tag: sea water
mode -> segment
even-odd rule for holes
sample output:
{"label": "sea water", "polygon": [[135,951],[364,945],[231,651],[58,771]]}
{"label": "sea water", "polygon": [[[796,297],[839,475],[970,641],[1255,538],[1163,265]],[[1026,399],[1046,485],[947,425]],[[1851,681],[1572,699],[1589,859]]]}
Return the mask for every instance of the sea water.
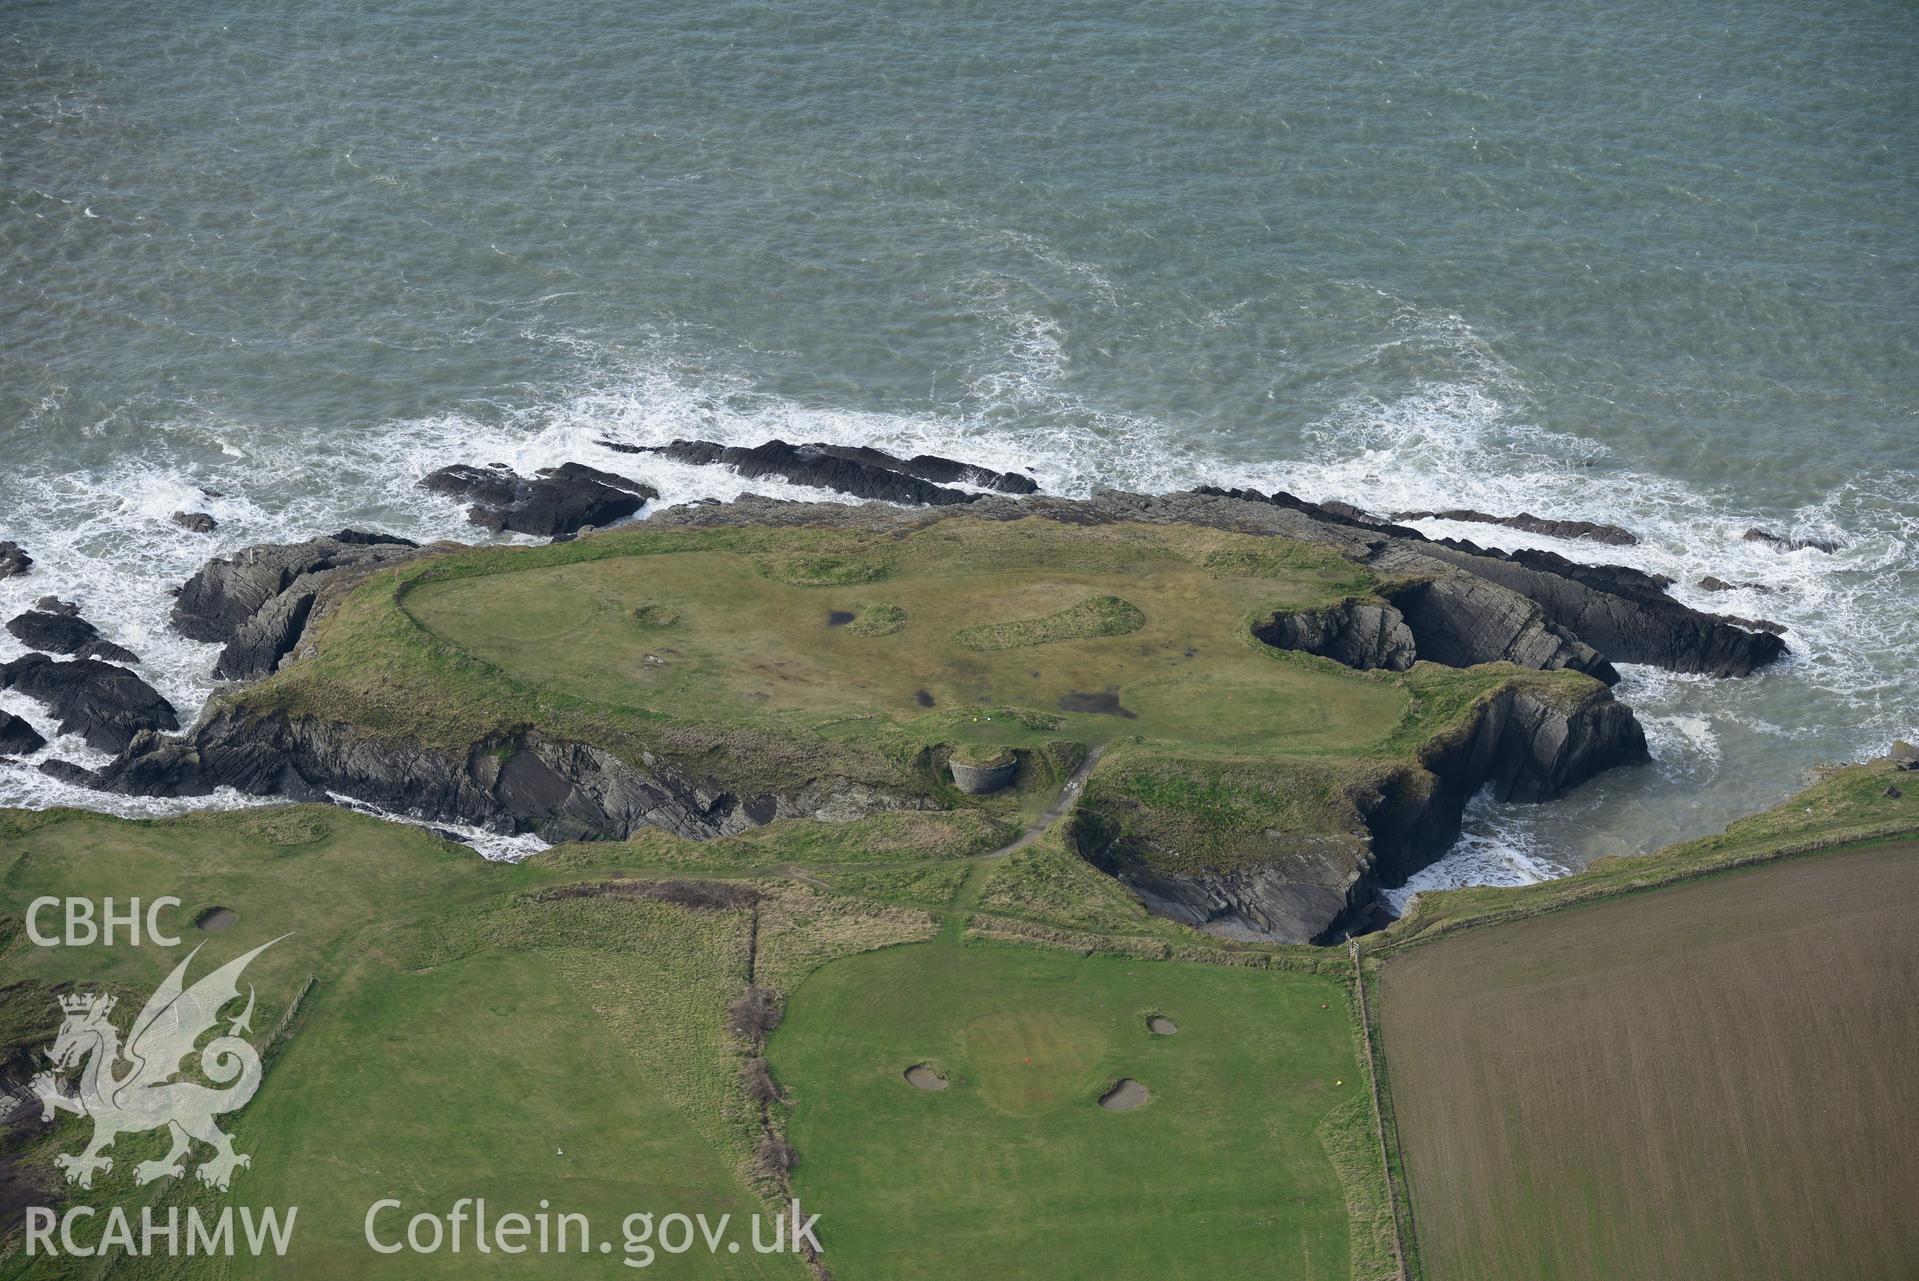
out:
{"label": "sea water", "polygon": [[[211,554],[353,526],[474,539],[456,504],[413,487],[448,462],[585,463],[646,478],[672,502],[746,489],[730,474],[608,451],[598,440],[833,441],[1025,468],[1053,493],[1241,484],[1390,511],[1461,506],[1620,523],[1643,541],[1618,549],[1432,521],[1425,530],[1670,574],[1688,604],[1784,623],[1793,658],[1750,679],[1722,682],[1627,666],[1618,693],[1638,710],[1656,758],[1544,806],[1474,805],[1461,847],[1415,885],[1529,879],[1708,831],[1791,792],[1817,764],[1869,755],[1919,731],[1919,380],[1916,376],[1919,10],[1899,2],[1654,4],[1091,2],[540,3],[314,0],[187,5],[13,0],[0,28],[0,527],[38,559],[33,575],[0,584],[0,615],[51,591],[73,598],[190,720],[212,689],[213,650],[169,631],[170,590]],[[0,767],[0,804],[156,811],[185,804],[106,798]],[[1781,554],[1740,536],[1753,525],[1845,546]],[[171,524],[179,509],[216,515],[211,537]],[[1704,593],[1702,575],[1764,586]],[[45,724],[37,706],[3,693],[0,704]],[[759,492],[823,496],[765,480]]]}

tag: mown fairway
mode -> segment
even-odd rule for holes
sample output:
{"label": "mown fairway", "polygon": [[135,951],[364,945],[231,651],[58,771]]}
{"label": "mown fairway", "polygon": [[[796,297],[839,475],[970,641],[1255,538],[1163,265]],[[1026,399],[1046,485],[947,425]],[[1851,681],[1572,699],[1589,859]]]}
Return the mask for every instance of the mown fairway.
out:
{"label": "mown fairway", "polygon": [[[840,1281],[995,1277],[1051,1281],[1274,1276],[1305,1281],[1348,1278],[1348,1223],[1340,1186],[1318,1128],[1363,1099],[1344,987],[1332,980],[1299,974],[1052,952],[948,940],[860,956],[824,968],[797,991],[769,1055],[794,1098],[792,1138],[802,1157],[795,1188],[811,1209],[823,1211],[828,1260]],[[1150,1102],[1130,1112],[1103,1111],[1097,1099],[1118,1077],[1134,1077],[1151,1092]],[[942,1091],[917,1090],[901,1073],[919,1062],[933,1064],[950,1082]],[[1146,1022],[1156,1012],[1174,1020],[1178,1033],[1155,1037]]]}
{"label": "mown fairway", "polygon": [[1383,1043],[1423,1257],[1432,1281],[1542,1281],[1548,1279],[1876,1281],[1919,1274],[1919,942],[1919,846],[1907,842],[1821,854],[1468,932],[1389,956],[1381,972]]}

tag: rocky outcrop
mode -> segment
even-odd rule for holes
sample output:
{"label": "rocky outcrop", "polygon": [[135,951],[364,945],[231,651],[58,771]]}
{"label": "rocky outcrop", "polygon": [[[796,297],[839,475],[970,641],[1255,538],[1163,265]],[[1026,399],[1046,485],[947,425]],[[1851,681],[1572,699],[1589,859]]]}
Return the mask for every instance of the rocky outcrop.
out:
{"label": "rocky outcrop", "polygon": [[1150,912],[1205,932],[1242,941],[1307,942],[1326,936],[1327,922],[1339,919],[1346,909],[1347,895],[1338,887],[1340,869],[1351,865],[1355,843],[1334,837],[1298,841],[1285,863],[1265,863],[1194,873],[1162,872],[1143,862],[1094,856],[1088,859],[1126,885]]}
{"label": "rocky outcrop", "polygon": [[[1535,670],[1577,670],[1613,685],[1619,679],[1616,671],[1592,646],[1545,618],[1538,606],[1525,596],[1464,573],[1441,572],[1428,579],[1410,581],[1389,588],[1385,594],[1402,615],[1417,644],[1418,658],[1460,668],[1500,660]],[[1397,568],[1431,570],[1432,566],[1405,566]]]}
{"label": "rocky outcrop", "polygon": [[823,777],[787,791],[744,791],[712,778],[696,778],[659,761],[634,765],[598,747],[549,739],[530,731],[508,739],[476,743],[463,754],[450,754],[411,743],[381,741],[355,726],[309,719],[216,710],[185,736],[144,735],[97,775],[95,786],[136,795],[193,796],[227,785],[249,794],[322,802],[337,794],[396,813],[510,833],[532,832],[548,840],[623,839],[646,827],[698,839],[729,835],[778,819],[797,818],[842,821],[880,810],[930,807],[930,802],[843,779]]}
{"label": "rocky outcrop", "polygon": [[30,648],[44,652],[96,658],[109,662],[131,664],[140,661],[132,652],[102,637],[94,626],[79,616],[78,606],[50,596],[41,598],[32,609],[17,616],[6,624],[7,631]]}
{"label": "rocky outcrop", "polygon": [[1702,590],[1713,592],[1727,592],[1745,589],[1770,594],[1774,589],[1768,585],[1756,582],[1729,582],[1711,574],[1699,579],[1697,585]]}
{"label": "rocky outcrop", "polygon": [[1482,701],[1462,729],[1426,746],[1416,766],[1394,771],[1350,797],[1362,828],[1357,833],[1248,834],[1262,855],[1215,869],[1188,869],[1115,833],[1126,830],[1091,813],[1074,827],[1082,855],[1132,888],[1152,911],[1226,937],[1282,942],[1329,941],[1357,926],[1369,913],[1381,887],[1396,886],[1443,855],[1457,838],[1466,804],[1482,787],[1500,801],[1535,802],[1554,798],[1605,769],[1647,761],[1645,735],[1630,710],[1598,686],[1569,705],[1511,685]]}
{"label": "rocky outcrop", "polygon": [[408,539],[346,529],[334,535],[296,544],[266,544],[249,547],[232,556],[208,561],[180,590],[171,616],[174,628],[190,638],[224,645],[214,673],[226,679],[254,679],[270,674],[297,645],[322,602],[332,602],[349,585],[377,569],[419,556],[423,549]]}
{"label": "rocky outcrop", "polygon": [[[1677,671],[1722,676],[1744,676],[1786,654],[1787,646],[1776,636],[1741,628],[1735,620],[1690,609],[1667,594],[1669,582],[1627,567],[1579,564],[1549,551],[1525,550],[1508,553],[1458,540],[1434,540],[1408,527],[1363,518],[1288,495],[1202,487],[1195,494],[1271,505],[1306,516],[1291,536],[1337,544],[1375,569],[1409,578],[1431,578],[1440,565],[1483,580],[1530,600],[1550,629],[1593,650],[1598,661],[1644,663]],[[1420,629],[1404,602],[1394,599],[1418,634]],[[1601,668],[1569,661],[1561,664],[1600,673]],[[1535,637],[1526,647],[1543,649]]]}
{"label": "rocky outcrop", "polygon": [[832,490],[862,498],[912,506],[965,504],[974,501],[977,495],[934,482],[929,476],[944,475],[952,482],[974,483],[1018,493],[1037,489],[1026,477],[990,472],[928,455],[922,460],[900,460],[879,451],[817,444],[794,445],[775,439],[754,447],[724,446],[714,442],[680,439],[661,447],[631,447],[691,465],[725,465],[749,480],[770,477]]}
{"label": "rocky outcrop", "polygon": [[446,467],[427,475],[418,483],[420,488],[469,501],[468,521],[493,532],[510,531],[548,537],[575,533],[584,527],[605,525],[631,516],[660,494],[652,486],[612,473],[569,462],[556,467],[539,469],[532,478],[522,477],[502,466],[478,467],[463,464]]}
{"label": "rocky outcrop", "polygon": [[209,513],[199,512],[176,511],[171,514],[171,521],[190,532],[206,534],[214,532],[218,526],[218,520]]}
{"label": "rocky outcrop", "polygon": [[1435,519],[1496,525],[1547,536],[1624,546],[1635,545],[1639,541],[1635,535],[1620,526],[1581,520],[1543,518],[1527,512],[1511,516],[1499,516],[1471,509],[1448,509],[1433,511],[1413,511],[1396,513],[1392,518],[1395,522],[1424,519]]}
{"label": "rocky outcrop", "polygon": [[904,459],[886,452],[868,447],[855,447],[817,444],[810,447],[835,457],[905,474],[942,485],[964,484],[1008,494],[1021,495],[1037,493],[1040,487],[1031,477],[1015,472],[1000,472],[936,455],[923,454]]}
{"label": "rocky outcrop", "polygon": [[1263,642],[1281,649],[1301,651],[1329,658],[1352,668],[1403,671],[1411,667],[1418,656],[1415,638],[1399,610],[1390,605],[1350,599],[1328,609],[1276,612],[1253,626],[1253,635]]}
{"label": "rocky outcrop", "polygon": [[1811,549],[1832,554],[1842,549],[1843,544],[1835,540],[1790,538],[1761,528],[1748,528],[1742,536],[1744,541],[1761,543],[1781,552]]}
{"label": "rocky outcrop", "polygon": [[56,718],[59,734],[78,734],[92,747],[103,752],[118,752],[126,748],[141,730],[171,730],[179,727],[174,707],[161,695],[131,670],[92,658],[58,661],[34,652],[0,666],[0,688],[12,688],[44,704]]}
{"label": "rocky outcrop", "polygon": [[37,751],[46,744],[46,740],[25,719],[0,710],[0,756],[27,755]]}
{"label": "rocky outcrop", "polygon": [[33,558],[17,542],[0,540],[0,580],[26,574],[33,564]]}
{"label": "rocky outcrop", "polygon": [[1669,581],[1623,566],[1579,564],[1550,552],[1531,550],[1509,554],[1441,543],[1420,549],[1423,556],[1442,560],[1531,599],[1548,620],[1617,661],[1649,664],[1677,671],[1721,677],[1745,676],[1785,654],[1788,647],[1775,635],[1750,631],[1732,619],[1691,609],[1668,595]]}
{"label": "rocky outcrop", "polygon": [[78,763],[62,759],[56,758],[40,762],[37,766],[38,771],[45,776],[73,786],[93,788],[97,786],[97,780],[93,772]]}

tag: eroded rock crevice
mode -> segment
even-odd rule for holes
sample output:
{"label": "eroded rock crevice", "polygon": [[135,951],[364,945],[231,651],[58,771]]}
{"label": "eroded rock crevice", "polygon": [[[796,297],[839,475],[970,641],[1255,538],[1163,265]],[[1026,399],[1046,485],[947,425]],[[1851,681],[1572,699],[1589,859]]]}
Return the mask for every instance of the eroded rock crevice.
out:
{"label": "eroded rock crevice", "polygon": [[1598,687],[1570,704],[1510,686],[1484,699],[1461,730],[1426,745],[1416,765],[1395,770],[1350,796],[1356,821],[1352,833],[1258,834],[1271,856],[1210,870],[1170,866],[1163,852],[1141,847],[1118,835],[1125,827],[1090,813],[1072,829],[1082,856],[1136,892],[1151,911],[1229,938],[1290,943],[1331,941],[1366,924],[1380,889],[1397,885],[1440,858],[1458,838],[1466,804],[1483,787],[1500,802],[1535,802],[1553,799],[1604,770],[1648,761],[1645,736],[1631,710]]}

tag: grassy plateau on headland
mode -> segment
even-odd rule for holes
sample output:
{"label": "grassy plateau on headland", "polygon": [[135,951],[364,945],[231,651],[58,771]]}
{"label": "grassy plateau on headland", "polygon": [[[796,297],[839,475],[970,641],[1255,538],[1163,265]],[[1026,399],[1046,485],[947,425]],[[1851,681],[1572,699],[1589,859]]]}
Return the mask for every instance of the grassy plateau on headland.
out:
{"label": "grassy plateau on headland", "polygon": [[[492,864],[426,830],[323,806],[284,806],[136,822],[75,811],[0,813],[0,1056],[10,1083],[42,1070],[68,994],[103,991],[134,1010],[187,949],[35,947],[20,925],[34,898],[179,897],[175,922],[209,967],[277,938],[248,971],[266,1074],[257,1097],[222,1122],[254,1163],[218,1192],[188,1176],[137,1184],[135,1167],[166,1150],[158,1133],[124,1133],[91,1190],[66,1184],[56,1158],[83,1146],[87,1121],[16,1119],[0,1142],[5,1205],[300,1206],[285,1258],[30,1257],[17,1230],[0,1241],[0,1278],[607,1276],[627,1256],[621,1225],[633,1213],[769,1214],[795,1196],[820,1220],[821,1259],[698,1250],[652,1258],[663,1276],[1154,1278],[1259,1275],[1365,1281],[1396,1277],[1670,1275],[1654,1234],[1682,1232],[1700,1268],[1730,1259],[1760,1276],[1818,1277],[1818,1254],[1720,1248],[1705,1219],[1754,1242],[1803,1176],[1850,1152],[1894,1191],[1912,1167],[1908,1087],[1853,1055],[1820,1060],[1794,1021],[1889,1065],[1914,1051],[1911,1021],[1885,1004],[1915,977],[1904,918],[1911,846],[1860,846],[1919,829],[1915,801],[1890,763],[1850,767],[1723,834],[1527,889],[1424,893],[1405,919],[1347,949],[1223,940],[1164,919],[1081,855],[1081,824],[1118,828],[1173,867],[1225,868],[1300,841],[1359,842],[1354,799],[1509,688],[1570,705],[1599,688],[1589,676],[1492,666],[1366,672],[1260,644],[1250,626],[1271,613],[1370,598],[1383,584],[1320,548],[1195,528],[951,518],[911,531],[632,529],[537,549],[473,549],[374,574],[320,625],[309,652],[267,680],[222,696],[227,710],[348,722],[372,738],[456,753],[534,733],[596,745],[629,762],[775,787],[825,775],[909,796],[919,805],[839,823],[791,818],[703,842],[652,830]],[[364,1242],[366,1209],[381,1198],[442,1215],[462,1196],[528,1214],[541,1202],[587,1216],[609,1252],[379,1254]],[[1708,1144],[1691,1160],[1643,1101],[1667,1090],[1703,1130],[1748,1136],[1779,1178]],[[1700,1028],[1653,1077],[1605,1049],[1675,1020]],[[1647,1220],[1630,1193],[1647,1162],[1697,1214]],[[1862,1231],[1861,1267],[1912,1263],[1910,1237],[1885,1226]],[[987,797],[960,792],[947,763],[989,768],[1012,757],[1013,785]],[[1705,979],[1739,988],[1736,1020],[1699,1007]],[[1769,1064],[1764,1091],[1714,1092],[1741,1063]],[[1847,1108],[1822,1111],[1822,1071],[1847,1081]],[[1845,1129],[1830,1145],[1791,1118],[1824,1114]],[[1812,1203],[1837,1224],[1878,1201]]]}

